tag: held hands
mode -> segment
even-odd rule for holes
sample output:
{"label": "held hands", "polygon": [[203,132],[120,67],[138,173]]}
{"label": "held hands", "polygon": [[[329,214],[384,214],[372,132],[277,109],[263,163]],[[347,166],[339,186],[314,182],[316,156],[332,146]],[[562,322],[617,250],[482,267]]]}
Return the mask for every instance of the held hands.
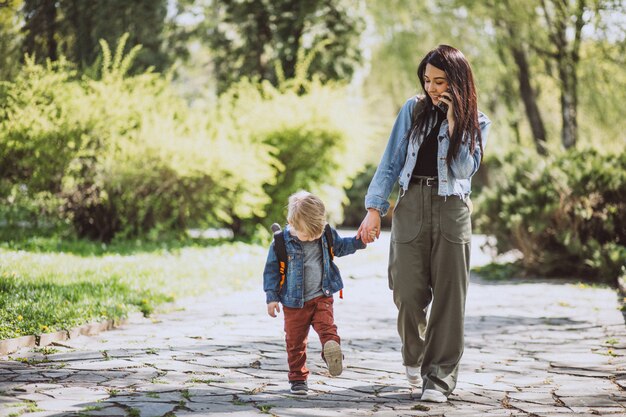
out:
{"label": "held hands", "polygon": [[370,208],[367,214],[363,220],[357,232],[356,237],[361,239],[365,243],[371,243],[375,241],[380,235],[381,218],[378,210]]}
{"label": "held hands", "polygon": [[267,304],[267,311],[270,316],[275,318],[276,317],[276,313],[280,313],[280,307],[278,302],[271,302]]}

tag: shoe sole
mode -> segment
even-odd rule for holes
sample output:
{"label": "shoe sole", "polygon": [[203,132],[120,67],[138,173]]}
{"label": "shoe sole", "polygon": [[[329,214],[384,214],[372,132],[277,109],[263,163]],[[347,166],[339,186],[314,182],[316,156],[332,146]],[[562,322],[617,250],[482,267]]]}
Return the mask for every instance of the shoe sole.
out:
{"label": "shoe sole", "polygon": [[337,376],[341,375],[343,368],[342,361],[343,357],[340,345],[332,340],[325,343],[323,348],[324,358],[327,364],[329,372],[331,376]]}
{"label": "shoe sole", "polygon": [[304,396],[308,395],[308,391],[296,391],[290,390],[290,393],[294,395]]}

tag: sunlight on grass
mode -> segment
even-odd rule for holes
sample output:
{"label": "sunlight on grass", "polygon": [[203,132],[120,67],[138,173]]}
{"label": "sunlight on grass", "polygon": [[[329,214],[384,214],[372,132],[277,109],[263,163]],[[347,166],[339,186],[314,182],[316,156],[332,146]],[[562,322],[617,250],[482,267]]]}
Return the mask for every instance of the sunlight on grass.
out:
{"label": "sunlight on grass", "polygon": [[140,311],[148,315],[157,305],[182,297],[192,296],[219,289],[238,289],[254,278],[261,280],[262,272],[267,249],[263,247],[237,243],[211,247],[184,247],[171,251],[165,250],[151,253],[119,254],[105,254],[101,256],[83,256],[70,253],[42,253],[19,250],[0,249],[0,339],[57,331],[93,321],[126,317],[130,312]]}

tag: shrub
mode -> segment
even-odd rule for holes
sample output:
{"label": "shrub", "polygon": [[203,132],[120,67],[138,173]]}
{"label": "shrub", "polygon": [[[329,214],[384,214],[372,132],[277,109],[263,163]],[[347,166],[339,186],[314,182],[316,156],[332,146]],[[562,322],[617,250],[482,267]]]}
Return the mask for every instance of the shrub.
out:
{"label": "shrub", "polygon": [[362,168],[371,135],[362,105],[350,100],[344,85],[330,83],[323,85],[316,81],[293,83],[289,80],[277,88],[265,82],[259,84],[249,80],[243,80],[221,97],[219,105],[223,110],[228,109],[239,137],[269,148],[268,166],[272,172],[272,180],[264,182],[262,189],[268,198],[261,211],[246,219],[233,215],[235,232],[246,235],[254,232],[259,225],[266,229],[272,222],[285,223],[287,199],[290,194],[302,189],[318,194],[325,202],[331,223],[340,223],[342,218],[342,204],[346,202],[344,187],[357,170]]}
{"label": "shrub", "polygon": [[278,89],[265,82],[242,80],[212,103],[199,101],[189,104],[172,89],[170,77],[150,72],[130,76],[126,73],[138,48],[124,55],[125,36],[113,55],[104,41],[100,66],[81,76],[66,61],[40,66],[29,58],[16,82],[4,83],[0,92],[0,204],[18,201],[22,208],[0,212],[11,223],[27,217],[32,224],[37,224],[37,216],[50,212],[71,223],[79,236],[108,242],[116,236],[127,237],[146,235],[155,239],[164,234],[183,233],[190,227],[230,226],[239,235],[248,236],[276,221],[284,220],[287,195],[304,188],[319,194],[327,203],[331,221],[341,221],[341,205],[345,200],[344,185],[362,163],[367,146],[368,128],[359,103],[351,102],[344,85],[285,79]]}
{"label": "shrub", "polygon": [[497,238],[497,248],[501,252],[514,248],[523,253],[522,265],[530,272],[550,276],[577,276],[588,280],[615,283],[622,267],[626,264],[626,169],[626,153],[603,155],[592,149],[581,150],[570,150],[550,159],[540,159],[535,155],[521,152],[511,153],[504,157],[498,178],[491,187],[484,189],[477,205],[477,226],[482,232],[492,234]]}
{"label": "shrub", "polygon": [[[353,177],[348,187],[346,187],[347,202],[344,206],[344,218],[342,226],[347,227],[358,228],[366,214],[364,200],[370,183],[375,173],[376,169],[375,165],[368,164],[364,170]],[[388,213],[381,220],[381,224],[383,228],[390,228],[395,203],[399,190],[399,184],[396,182],[389,198],[390,206]]]}
{"label": "shrub", "polygon": [[16,81],[2,84],[0,95],[0,204],[12,208],[1,213],[8,225],[22,221],[35,226],[43,213],[59,213],[73,225],[79,236],[108,241],[115,236],[159,235],[163,232],[184,232],[186,228],[222,225],[229,222],[233,213],[244,218],[261,212],[268,199],[262,188],[263,184],[273,180],[268,146],[239,139],[237,133],[227,127],[231,116],[223,117],[214,106],[190,106],[174,92],[167,77],[148,72],[130,77],[125,75],[136,49],[123,56],[123,38],[113,57],[104,43],[101,68],[94,78],[79,76],[66,61],[41,66],[28,59]]}

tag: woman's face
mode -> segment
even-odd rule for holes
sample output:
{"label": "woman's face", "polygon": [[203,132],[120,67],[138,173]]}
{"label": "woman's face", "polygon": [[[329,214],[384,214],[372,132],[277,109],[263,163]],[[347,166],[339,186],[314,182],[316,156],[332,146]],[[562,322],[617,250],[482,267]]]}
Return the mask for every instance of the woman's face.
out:
{"label": "woman's face", "polygon": [[439,96],[443,93],[448,89],[448,81],[446,75],[444,71],[428,63],[425,68],[424,75],[424,88],[427,93],[430,97],[432,101],[436,106],[439,101]]}

